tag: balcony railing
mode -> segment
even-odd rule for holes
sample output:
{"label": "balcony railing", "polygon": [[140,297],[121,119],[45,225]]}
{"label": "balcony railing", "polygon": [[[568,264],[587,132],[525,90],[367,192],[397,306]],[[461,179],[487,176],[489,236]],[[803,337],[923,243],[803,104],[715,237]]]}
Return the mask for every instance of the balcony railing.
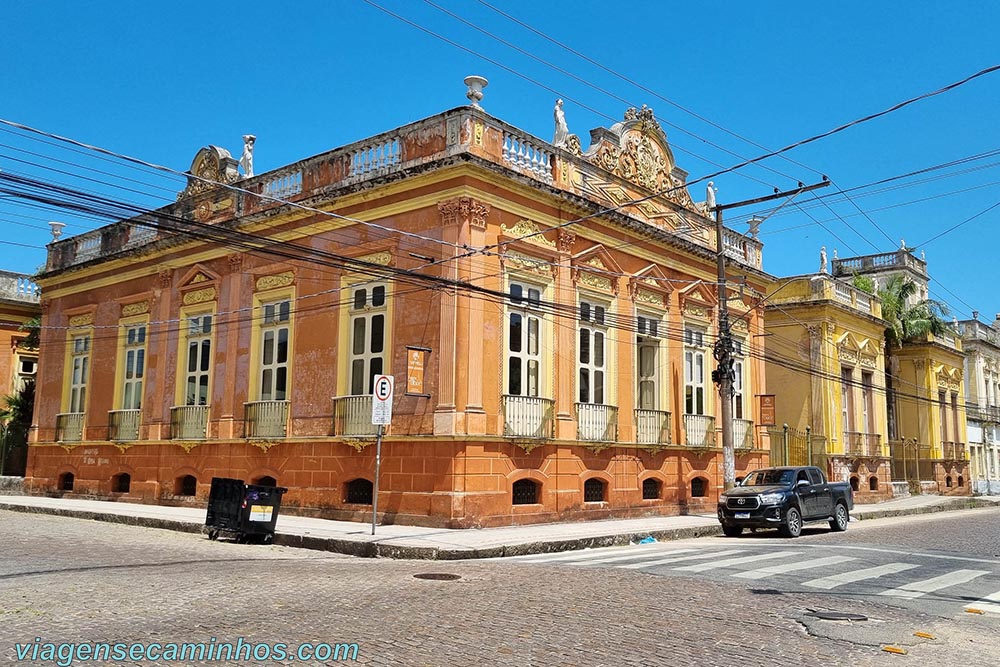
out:
{"label": "balcony railing", "polygon": [[588,441],[611,442],[617,440],[617,418],[618,408],[614,406],[584,403],[575,403],[577,422],[577,439]]}
{"label": "balcony railing", "polygon": [[553,183],[552,170],[552,151],[546,142],[536,140],[527,135],[517,134],[505,130],[502,148],[502,157],[505,163],[518,171],[525,173],[547,183]]}
{"label": "balcony railing", "polygon": [[940,444],[942,444],[943,459],[948,460],[955,460],[962,461],[967,460],[966,449],[966,443],[945,441]]}
{"label": "balcony railing", "polygon": [[641,444],[671,444],[671,413],[667,411],[644,409],[636,409],[634,413],[636,425],[636,441]]}
{"label": "balcony railing", "polygon": [[179,406],[171,407],[171,439],[198,440],[206,438],[209,408],[206,404],[201,406]]}
{"label": "balcony railing", "polygon": [[753,421],[744,419],[733,419],[733,441],[735,450],[740,451],[749,451],[753,449]]}
{"label": "balcony railing", "polygon": [[553,437],[553,422],[554,403],[552,399],[522,396],[503,395],[504,425],[503,435],[507,437],[544,439]]}
{"label": "balcony railing", "polygon": [[334,427],[334,434],[344,436],[368,436],[377,434],[377,426],[372,424],[372,395],[354,395],[333,398]]}
{"label": "balcony railing", "polygon": [[877,434],[856,432],[844,432],[843,436],[844,440],[844,453],[849,456],[866,457],[875,457],[882,456],[881,439],[881,435]]}
{"label": "balcony railing", "polygon": [[109,410],[109,430],[108,439],[114,441],[133,441],[139,439],[139,430],[141,419],[141,409]]}
{"label": "balcony railing", "polygon": [[289,401],[258,401],[245,403],[244,428],[244,438],[286,438]]}
{"label": "balcony railing", "polygon": [[63,413],[56,415],[56,441],[61,442],[77,442],[82,441],[84,421],[84,413]]}
{"label": "balcony railing", "polygon": [[706,415],[700,415],[686,414],[682,416],[685,432],[685,444],[690,447],[701,448],[714,447],[716,443],[714,417]]}
{"label": "balcony railing", "polygon": [[966,404],[967,419],[974,421],[1000,423],[1000,406],[981,406],[973,404]]}
{"label": "balcony railing", "polygon": [[0,271],[0,298],[37,303],[40,301],[40,291],[38,287],[31,279],[28,275],[4,271]]}

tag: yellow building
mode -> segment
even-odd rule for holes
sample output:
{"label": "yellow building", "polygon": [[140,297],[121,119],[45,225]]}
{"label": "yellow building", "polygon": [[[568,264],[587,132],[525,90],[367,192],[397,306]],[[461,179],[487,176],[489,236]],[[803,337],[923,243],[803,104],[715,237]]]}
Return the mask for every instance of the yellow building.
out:
{"label": "yellow building", "polygon": [[[891,348],[888,366],[893,381],[889,391],[890,411],[895,417],[887,425],[893,478],[898,492],[933,493],[968,495],[972,492],[966,444],[967,436],[964,390],[964,354],[961,341],[951,334],[936,337],[930,334],[920,339],[907,341]],[[913,255],[903,242],[900,249],[891,252],[833,260],[832,273],[843,281],[854,275],[863,275],[872,279],[876,289],[886,287],[893,276],[900,275],[917,286],[906,305],[912,307],[929,298],[929,278],[926,261]]]}
{"label": "yellow building", "polygon": [[766,376],[774,396],[775,420],[771,438],[773,463],[810,464],[822,466],[832,480],[851,482],[857,501],[874,501],[892,497],[890,458],[885,436],[886,410],[884,379],[884,324],[878,299],[824,273],[786,278],[774,283],[765,316]]}

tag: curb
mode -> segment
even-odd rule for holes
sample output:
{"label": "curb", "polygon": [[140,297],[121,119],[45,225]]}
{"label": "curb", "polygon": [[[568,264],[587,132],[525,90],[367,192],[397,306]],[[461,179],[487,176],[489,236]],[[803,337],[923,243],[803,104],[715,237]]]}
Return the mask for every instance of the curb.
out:
{"label": "curb", "polygon": [[[366,558],[385,558],[405,560],[455,560],[497,558],[561,552],[593,548],[627,545],[651,537],[661,542],[722,535],[721,527],[715,524],[663,530],[625,533],[468,549],[397,545],[391,541],[359,541],[275,532],[273,543],[277,545],[331,552]],[[161,518],[133,516],[102,512],[33,506],[3,502],[0,498],[0,509],[31,514],[41,514],[98,521],[196,534],[205,532],[202,524]],[[860,515],[852,515],[852,519],[857,521],[970,509],[1000,507],[998,502],[969,498],[943,504],[918,507],[867,511]]]}

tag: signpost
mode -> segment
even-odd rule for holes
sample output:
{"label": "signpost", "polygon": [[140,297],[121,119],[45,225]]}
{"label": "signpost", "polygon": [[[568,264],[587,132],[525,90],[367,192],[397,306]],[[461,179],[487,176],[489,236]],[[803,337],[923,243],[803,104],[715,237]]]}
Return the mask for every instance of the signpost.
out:
{"label": "signpost", "polygon": [[372,424],[377,426],[376,458],[373,491],[372,535],[375,536],[378,499],[381,448],[384,426],[391,423],[394,386],[394,377],[387,375],[375,375],[373,385],[372,416]]}

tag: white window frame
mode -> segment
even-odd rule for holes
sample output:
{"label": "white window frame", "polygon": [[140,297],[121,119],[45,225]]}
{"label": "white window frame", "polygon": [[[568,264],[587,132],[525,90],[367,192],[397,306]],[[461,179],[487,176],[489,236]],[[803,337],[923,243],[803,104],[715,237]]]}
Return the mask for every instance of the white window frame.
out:
{"label": "white window frame", "polygon": [[[542,351],[545,323],[541,303],[544,287],[512,276],[508,285],[506,303],[505,326],[505,384],[506,394],[514,396],[541,397],[545,367]],[[512,371],[516,364],[517,374]]]}
{"label": "white window frame", "polygon": [[603,405],[608,403],[609,394],[608,387],[609,346],[607,321],[609,314],[609,304],[582,294],[579,299],[578,310],[577,381],[577,402],[584,404]]}
{"label": "white window frame", "polygon": [[[262,318],[260,325],[260,356],[258,401],[280,401],[287,400],[290,390],[289,364],[291,341],[291,298],[284,298],[261,303]],[[284,389],[279,389],[279,380],[284,377]],[[282,343],[284,355],[282,359]]]}
{"label": "white window frame", "polygon": [[146,345],[149,325],[145,322],[132,324],[124,325],[123,343],[122,392],[120,409],[128,410],[141,409],[142,405],[146,364]]}
{"label": "white window frame", "polygon": [[82,413],[86,411],[86,398],[89,375],[89,365],[91,338],[90,333],[84,334],[75,334],[71,336],[70,386],[68,412],[73,413]]}
{"label": "white window frame", "polygon": [[[658,410],[661,402],[660,392],[661,384],[660,364],[661,348],[660,327],[663,319],[640,311],[636,317],[636,405],[639,409],[652,410]],[[644,364],[644,351],[648,351],[651,356],[647,364]]]}
{"label": "white window frame", "polygon": [[200,313],[186,317],[187,326],[184,374],[184,406],[204,406],[209,404],[211,396],[212,354],[212,343],[214,327],[214,315],[210,313]]}
{"label": "white window frame", "polygon": [[684,333],[684,385],[685,389],[684,404],[685,414],[700,415],[707,415],[706,365],[704,341],[706,333],[705,329],[686,323]]}
{"label": "white window frame", "polygon": [[[374,376],[386,373],[386,355],[388,328],[388,304],[389,294],[387,284],[380,283],[361,283],[352,285],[350,290],[348,387],[350,395],[369,395],[373,393]],[[376,330],[380,332],[376,337]]]}
{"label": "white window frame", "polygon": [[743,341],[739,340],[733,340],[733,371],[734,375],[733,386],[733,396],[732,401],[733,411],[732,416],[736,419],[745,419],[746,410],[745,401],[745,359],[743,351],[744,347]]}

